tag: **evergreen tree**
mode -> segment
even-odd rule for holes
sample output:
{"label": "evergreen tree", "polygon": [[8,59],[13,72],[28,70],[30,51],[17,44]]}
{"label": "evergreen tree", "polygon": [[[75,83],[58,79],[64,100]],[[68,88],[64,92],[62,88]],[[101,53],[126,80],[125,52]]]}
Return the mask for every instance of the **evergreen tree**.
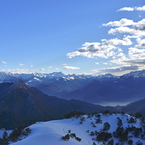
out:
{"label": "evergreen tree", "polygon": [[110,129],[110,124],[107,122],[104,123],[103,131],[106,131]]}

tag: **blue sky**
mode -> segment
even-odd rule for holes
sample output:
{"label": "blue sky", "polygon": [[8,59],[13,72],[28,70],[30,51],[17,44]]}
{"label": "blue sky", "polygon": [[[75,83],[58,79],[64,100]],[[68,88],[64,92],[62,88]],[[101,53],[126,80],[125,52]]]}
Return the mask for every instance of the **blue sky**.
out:
{"label": "blue sky", "polygon": [[70,73],[87,74],[98,74],[111,73],[115,75],[121,75],[128,72],[144,69],[145,59],[145,4],[144,0],[101,0],[103,1],[95,0],[22,0],[1,0],[0,3],[0,65],[0,71],[7,71],[21,73],[39,72],[46,73],[61,71],[66,74]]}

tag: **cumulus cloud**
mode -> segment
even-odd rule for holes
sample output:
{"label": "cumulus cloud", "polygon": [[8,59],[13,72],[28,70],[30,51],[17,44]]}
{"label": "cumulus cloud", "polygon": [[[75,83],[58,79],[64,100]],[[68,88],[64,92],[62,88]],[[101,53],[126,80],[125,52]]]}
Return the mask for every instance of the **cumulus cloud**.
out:
{"label": "cumulus cloud", "polygon": [[135,7],[136,10],[141,11],[145,11],[145,5],[141,7]]}
{"label": "cumulus cloud", "polygon": [[145,59],[145,49],[141,49],[132,47],[128,49],[129,60],[130,58],[131,60],[134,59],[142,59],[140,60]]}
{"label": "cumulus cloud", "polygon": [[143,20],[137,22],[136,24],[135,22],[134,29],[136,30],[145,31],[145,19],[141,19]]}
{"label": "cumulus cloud", "polygon": [[69,66],[65,66],[62,68],[69,70],[74,70],[81,69],[79,67]]}
{"label": "cumulus cloud", "polygon": [[105,65],[108,65],[108,63],[106,62],[102,63]]}
{"label": "cumulus cloud", "polygon": [[117,21],[112,21],[105,24],[102,25],[104,26],[108,26],[115,27],[118,26],[116,27],[123,26],[128,26],[133,25],[136,23],[134,21],[129,19],[123,18],[121,20]]}
{"label": "cumulus cloud", "polygon": [[2,64],[6,64],[5,65],[9,63],[6,63],[8,62],[2,61]]}
{"label": "cumulus cloud", "polygon": [[135,35],[139,37],[145,36],[145,19],[140,20],[142,21],[134,22],[134,24],[132,24],[132,27],[122,26],[120,26],[116,28],[111,28],[108,32],[108,34],[112,34],[115,35],[117,33],[127,33],[133,35]]}
{"label": "cumulus cloud", "polygon": [[96,66],[97,65],[101,64],[99,62],[95,62]]}
{"label": "cumulus cloud", "polygon": [[90,52],[94,53],[98,51],[99,51],[100,47],[99,48],[100,43],[96,42],[92,42],[92,43],[87,42],[81,46],[84,46],[77,51],[82,52]]}
{"label": "cumulus cloud", "polygon": [[124,62],[128,60],[128,59],[124,53],[122,53],[120,54],[119,52],[118,56],[111,60],[109,61],[112,63],[119,65],[125,65],[126,63]]}
{"label": "cumulus cloud", "polygon": [[116,11],[134,11],[134,8],[132,7],[124,7],[122,8],[121,8],[118,10]]}
{"label": "cumulus cloud", "polygon": [[140,40],[138,41],[138,45],[135,47],[144,48],[145,48],[145,39]]}
{"label": "cumulus cloud", "polygon": [[135,32],[136,31],[128,27],[118,27],[116,28],[111,28],[108,32],[108,34],[123,33],[129,33],[134,34]]}
{"label": "cumulus cloud", "polygon": [[124,7],[119,9],[118,11],[145,11],[145,5],[141,7]]}
{"label": "cumulus cloud", "polygon": [[[107,23],[101,25],[107,27],[107,26],[111,27],[109,31],[108,30],[108,34],[113,34],[113,38],[114,36],[116,38],[108,39],[103,39],[99,42],[86,42],[76,51],[67,54],[68,57],[71,58],[78,56],[81,56],[89,58],[101,58],[101,64],[98,60],[95,64],[98,65],[98,64],[113,65],[118,65],[118,67],[107,68],[94,70],[95,71],[99,73],[107,72],[110,73],[126,73],[132,71],[144,69],[145,61],[145,39],[142,38],[145,36],[145,19],[143,19],[139,21],[134,21],[130,19],[124,18],[121,19],[117,21],[111,21]],[[141,6],[143,7],[125,7],[118,10],[119,11],[135,11],[133,10],[141,11],[145,11],[145,6]],[[105,59],[104,63],[102,60]],[[126,47],[129,46],[129,48]]]}
{"label": "cumulus cloud", "polygon": [[145,49],[140,49],[132,47],[128,48],[129,51],[128,52],[129,55],[137,54],[141,54],[145,53]]}
{"label": "cumulus cloud", "polygon": [[132,43],[132,41],[128,38],[123,38],[122,40],[117,38],[113,39],[107,40],[106,39],[102,39],[102,43],[94,42],[87,42],[83,44],[81,48],[77,49],[79,50],[71,53],[69,53],[66,55],[70,58],[77,56],[82,56],[90,58],[98,57],[107,59],[107,58],[115,56],[120,50],[115,46],[120,45],[131,45]]}
{"label": "cumulus cloud", "polygon": [[126,67],[130,66],[128,67],[134,66],[138,67],[139,70],[144,69],[145,65],[145,49],[141,49],[133,47],[129,47],[131,48],[128,48],[128,54],[127,56],[123,54],[118,58],[110,60],[110,62],[121,66],[128,66]]}
{"label": "cumulus cloud", "polygon": [[[108,24],[103,24],[103,26],[107,26],[116,27],[118,28],[113,28],[108,31],[109,34],[113,34],[118,32],[119,33],[130,33],[132,34],[137,33],[141,33],[141,31],[145,31],[145,19],[143,19],[137,22],[133,22],[135,21],[128,19],[124,18],[118,21],[113,21],[106,23]],[[128,26],[133,26],[131,27],[126,27]]]}
{"label": "cumulus cloud", "polygon": [[92,42],[93,43],[85,42],[87,43],[83,44],[81,48],[74,52],[70,53],[69,53],[66,55],[70,58],[77,56],[82,56],[90,58],[99,57],[103,58],[107,58],[111,55],[114,55],[110,53],[111,50],[116,48],[115,46],[111,45],[102,45],[104,46],[100,45],[102,46],[98,45],[97,41],[96,43]]}
{"label": "cumulus cloud", "polygon": [[26,66],[24,64],[20,63],[19,65],[22,66]]}
{"label": "cumulus cloud", "polygon": [[104,39],[101,41],[105,41],[103,43],[103,45],[132,45],[132,42],[129,38],[125,37],[127,38],[123,38],[122,40],[117,38],[108,40]]}

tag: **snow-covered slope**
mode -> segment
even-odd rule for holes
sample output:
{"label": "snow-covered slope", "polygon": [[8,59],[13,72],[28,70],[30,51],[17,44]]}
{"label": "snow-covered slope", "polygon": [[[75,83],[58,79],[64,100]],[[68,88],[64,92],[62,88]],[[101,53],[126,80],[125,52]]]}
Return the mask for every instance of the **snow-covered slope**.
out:
{"label": "snow-covered slope", "polygon": [[[128,145],[128,141],[134,145],[142,145],[137,143],[142,142],[144,145],[145,143],[144,125],[143,121],[141,124],[141,119],[137,119],[127,114],[110,114],[112,115],[105,113],[103,114],[99,113],[101,114],[87,115],[83,115],[78,117],[74,117],[69,119],[58,120],[45,122],[37,122],[37,123],[30,126],[31,132],[26,138],[20,137],[23,140],[20,140],[14,143],[11,142],[10,144],[15,145],[103,145],[103,141],[104,139],[104,144],[109,145],[118,145],[115,143],[121,143],[122,141],[122,144],[117,144],[120,145]],[[109,125],[109,126],[104,124],[108,121]],[[108,143],[110,140],[110,144]]]}
{"label": "snow-covered slope", "polygon": [[136,78],[143,77],[145,78],[145,70],[141,70],[143,71],[137,71],[131,72],[122,76],[126,77],[132,77]]}

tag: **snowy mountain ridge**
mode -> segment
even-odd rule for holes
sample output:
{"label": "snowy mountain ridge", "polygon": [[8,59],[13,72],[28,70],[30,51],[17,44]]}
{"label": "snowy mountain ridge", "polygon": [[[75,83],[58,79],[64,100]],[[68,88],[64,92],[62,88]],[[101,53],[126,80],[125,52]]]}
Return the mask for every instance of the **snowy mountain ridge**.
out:
{"label": "snowy mountain ridge", "polygon": [[4,81],[12,79],[13,80],[17,79],[21,79],[25,80],[33,78],[44,79],[51,79],[56,78],[56,80],[60,80],[58,79],[62,78],[66,80],[79,79],[95,78],[111,77],[116,77],[110,74],[96,76],[92,75],[88,75],[80,74],[82,75],[74,74],[64,74],[61,72],[55,72],[46,74],[44,73],[35,73],[25,74],[21,74],[6,72],[0,72],[0,81]]}
{"label": "snowy mountain ridge", "polygon": [[[16,142],[12,142],[10,137],[8,136],[13,136],[9,133],[12,131],[5,131],[8,132],[7,139],[4,140],[10,139],[9,140],[11,141],[8,141],[10,145],[33,145],[31,144],[40,145],[49,145],[47,144],[56,145],[141,145],[145,144],[145,119],[143,118],[136,118],[131,116],[127,114],[122,113],[116,114],[118,113],[113,113],[113,114],[106,111],[107,112],[101,113],[97,113],[86,115],[77,115],[71,118],[67,119],[58,120],[43,122],[38,122],[22,130],[22,134],[17,137]],[[4,133],[4,130],[0,130],[1,138],[3,137],[2,133]],[[27,135],[27,131],[28,129],[29,133]]]}
{"label": "snowy mountain ridge", "polygon": [[143,71],[137,71],[131,72],[122,76],[127,77],[131,76],[135,78],[144,77],[145,79],[145,70],[141,70]]}
{"label": "snowy mountain ridge", "polygon": [[46,73],[20,73],[22,74],[7,72],[0,72],[0,81],[13,80],[17,79],[21,79],[25,80],[33,78],[44,79],[51,79],[56,78],[58,81],[61,77],[62,78],[66,80],[81,79],[94,78],[98,79],[107,78],[114,78],[127,77],[131,76],[135,78],[141,77],[145,77],[145,70],[140,70],[142,71],[135,71],[125,74],[121,76],[115,76],[111,74],[97,75],[93,75],[77,74],[65,74],[61,72],[55,72],[46,74]]}
{"label": "snowy mountain ridge", "polygon": [[[138,71],[129,73],[119,77],[108,74],[95,76],[91,75],[87,75],[81,74],[83,75],[69,74],[64,74],[61,72],[55,72],[47,74],[40,73],[24,74],[14,74],[10,73],[0,72],[0,82],[15,82],[19,79],[23,80],[26,84],[32,87],[35,87],[44,93],[50,96],[55,96],[59,98],[68,99],[78,99],[91,103],[98,103],[98,101],[128,101],[129,104],[131,100],[136,101],[144,98],[145,88],[144,89],[145,70],[141,70],[143,71]],[[129,96],[131,98],[127,100],[126,100]],[[121,98],[121,100],[118,99]],[[91,95],[91,100],[90,98]]]}

